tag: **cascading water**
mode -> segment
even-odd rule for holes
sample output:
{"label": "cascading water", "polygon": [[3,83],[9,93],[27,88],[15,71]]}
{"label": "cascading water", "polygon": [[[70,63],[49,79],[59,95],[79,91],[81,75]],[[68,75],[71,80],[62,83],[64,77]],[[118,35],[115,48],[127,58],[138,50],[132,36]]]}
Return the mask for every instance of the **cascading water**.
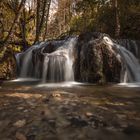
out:
{"label": "cascading water", "polygon": [[[33,72],[29,70],[31,70],[33,66],[32,65],[32,52],[35,48],[40,47],[41,44],[37,44],[39,45],[34,45],[26,51],[24,53],[20,53],[16,55],[17,64],[18,66],[19,76],[20,78],[24,78],[31,77],[32,73]],[[23,58],[21,61],[22,56]]]}
{"label": "cascading water", "polygon": [[[56,40],[50,41],[37,45],[33,46],[23,53],[19,54],[18,53],[16,57],[17,59],[19,77],[26,78],[35,78],[39,79],[43,82],[41,83],[49,82],[53,83],[55,82],[74,81],[73,63],[74,64],[76,64],[74,60],[74,54],[78,52],[74,52],[74,48],[76,43],[77,43],[77,37],[70,37],[72,38],[68,38],[65,40]],[[140,55],[137,53],[138,49],[138,48],[137,44],[133,41],[130,43],[134,45],[134,49],[130,44],[127,43],[128,48],[118,44],[118,41],[114,41],[109,38],[110,37],[104,36],[102,42],[102,36],[99,41],[99,42],[101,46],[103,42],[104,43],[109,47],[111,52],[115,54],[122,65],[121,76],[120,78],[122,83],[129,82],[140,82],[140,65],[136,57],[134,56]],[[132,53],[128,50],[132,50],[133,53]],[[124,43],[122,41],[120,44]],[[80,59],[79,62],[77,63],[80,63]],[[95,60],[90,60],[93,61]]]}
{"label": "cascading water", "polygon": [[[23,53],[19,54],[16,56],[18,65],[19,67],[19,77],[24,78],[30,77],[34,78],[38,78],[41,79],[42,83],[49,82],[55,82],[70,81],[74,81],[73,63],[74,59],[73,53],[73,49],[76,43],[77,38],[75,37],[71,37],[73,38],[68,38],[67,40],[57,41],[53,41],[52,44],[56,44],[53,46],[57,46],[54,51],[48,52],[45,51],[46,47],[45,47],[42,45],[36,45],[32,47]],[[38,54],[33,55],[34,51],[38,52],[36,53]],[[44,58],[40,60],[40,56]],[[47,42],[45,45],[47,46]]]}
{"label": "cascading water", "polygon": [[140,55],[140,51],[138,46],[140,45],[140,42],[137,40],[121,39],[115,41],[117,42],[117,43],[124,47],[131,52],[132,52],[138,59]]}
{"label": "cascading water", "polygon": [[112,48],[112,51],[116,50],[115,51],[116,54],[117,52],[117,57],[118,55],[121,60],[122,64],[121,81],[119,82],[140,82],[140,65],[137,58],[128,50],[120,45],[114,42],[108,37],[105,37],[103,38],[106,44],[111,48]]}
{"label": "cascading water", "polygon": [[[45,82],[47,80],[51,82],[69,81],[74,81],[73,64],[73,48],[76,42],[76,38],[70,38],[60,47],[54,52],[50,53],[43,53],[43,55],[45,56],[44,61],[44,65],[42,77],[42,82]],[[42,51],[43,52],[43,49]]]}

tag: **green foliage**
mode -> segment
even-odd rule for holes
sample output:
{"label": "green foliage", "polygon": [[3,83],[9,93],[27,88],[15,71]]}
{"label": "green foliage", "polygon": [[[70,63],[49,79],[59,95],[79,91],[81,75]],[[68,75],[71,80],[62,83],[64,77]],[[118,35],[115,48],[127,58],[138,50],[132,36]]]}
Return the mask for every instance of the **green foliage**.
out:
{"label": "green foliage", "polygon": [[120,12],[121,28],[121,36],[126,38],[127,36],[127,38],[140,39],[140,27],[139,29],[140,25],[140,2],[139,0],[135,0],[131,1],[133,0],[126,1],[128,0],[124,0],[122,4],[120,1]]}
{"label": "green foliage", "polygon": [[[82,0],[78,2],[77,3],[75,8],[76,12],[76,16],[72,17],[70,24],[71,30],[75,31],[77,29],[78,32],[81,32],[87,30],[93,30],[107,33],[114,37],[115,36],[116,20],[115,15],[116,17],[115,9],[113,6],[113,4],[114,0]],[[121,29],[120,32],[120,37],[124,38],[128,38],[139,39],[140,37],[140,33],[139,35],[140,30],[139,28],[140,24],[140,20],[139,22],[140,16],[140,12],[139,14],[140,8],[140,1],[138,0],[117,0],[118,4],[118,9],[120,24]]]}
{"label": "green foliage", "polygon": [[[45,8],[43,11],[44,4],[47,1],[43,0],[39,1],[40,0],[30,0],[31,4],[27,9],[27,3],[23,5],[20,11],[18,11],[21,0],[0,0],[0,46],[3,46],[2,42],[4,41],[9,32],[12,25],[14,24],[12,31],[8,39],[9,42],[12,42],[12,47],[16,52],[28,47],[35,42],[36,38],[39,41],[45,40],[46,38],[49,39],[55,38],[65,33],[74,33],[78,34],[85,31],[95,31],[104,32],[114,37],[116,28],[116,9],[113,3],[116,1],[118,2],[117,9],[119,17],[120,31],[120,38],[127,38],[140,39],[140,9],[140,0],[58,0],[58,5],[57,12],[54,14],[52,19],[48,22],[49,6],[48,2],[52,0],[48,0]],[[38,18],[40,25],[39,23],[37,27],[37,1],[40,3],[39,14]],[[20,13],[15,23],[13,23],[15,18],[18,13]],[[38,31],[39,37],[36,36]],[[29,2],[28,0],[25,2]]]}

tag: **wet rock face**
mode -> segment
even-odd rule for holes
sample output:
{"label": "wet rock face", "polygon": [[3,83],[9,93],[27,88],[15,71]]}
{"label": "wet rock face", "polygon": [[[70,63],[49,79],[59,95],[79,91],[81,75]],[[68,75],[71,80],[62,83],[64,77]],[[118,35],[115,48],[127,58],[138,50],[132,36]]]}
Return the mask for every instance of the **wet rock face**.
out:
{"label": "wet rock face", "polygon": [[119,61],[117,59],[115,55],[116,54],[113,54],[109,48],[109,46],[105,45],[103,41],[103,36],[105,35],[98,33],[84,33],[79,36],[75,50],[75,56],[74,69],[75,79],[76,81],[85,82],[95,83],[114,82],[119,82],[120,78],[121,65]]}
{"label": "wet rock face", "polygon": [[10,49],[7,49],[3,54],[3,55],[0,59],[0,79],[4,80],[7,79],[14,79],[16,76],[16,61],[15,57],[13,53]]}
{"label": "wet rock face", "polygon": [[109,46],[103,45],[102,48],[102,54],[103,58],[102,56],[103,66],[103,74],[105,78],[105,82],[115,82],[119,83],[120,81],[121,66],[121,62],[117,59],[115,54],[112,53],[108,47]]}

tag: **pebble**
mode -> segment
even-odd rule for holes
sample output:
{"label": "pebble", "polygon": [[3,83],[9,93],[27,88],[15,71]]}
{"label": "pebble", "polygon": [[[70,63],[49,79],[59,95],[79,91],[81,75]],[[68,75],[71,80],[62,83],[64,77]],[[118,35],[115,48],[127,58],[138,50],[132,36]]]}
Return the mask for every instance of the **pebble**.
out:
{"label": "pebble", "polygon": [[27,110],[22,111],[25,113],[29,111]]}
{"label": "pebble", "polygon": [[94,114],[90,112],[86,112],[85,115],[88,117],[92,117],[93,115]]}
{"label": "pebble", "polygon": [[19,132],[16,132],[16,139],[19,140],[27,140],[26,136],[23,134]]}
{"label": "pebble", "polygon": [[23,110],[25,108],[21,107],[16,108],[19,110]]}
{"label": "pebble", "polygon": [[62,96],[58,93],[53,93],[52,96],[55,97],[60,97]]}
{"label": "pebble", "polygon": [[19,128],[24,126],[26,124],[26,120],[24,118],[23,120],[19,120],[13,124],[14,126],[19,127]]}

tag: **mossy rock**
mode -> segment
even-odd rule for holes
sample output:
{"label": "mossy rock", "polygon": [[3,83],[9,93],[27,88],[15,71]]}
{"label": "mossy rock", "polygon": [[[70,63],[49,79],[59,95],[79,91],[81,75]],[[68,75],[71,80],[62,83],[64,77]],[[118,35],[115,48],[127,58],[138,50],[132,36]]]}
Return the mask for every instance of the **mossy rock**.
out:
{"label": "mossy rock", "polygon": [[88,32],[80,35],[78,39],[77,44],[75,48],[75,52],[74,71],[75,79],[76,81],[94,83],[102,83],[115,82],[119,82],[120,80],[121,63],[118,60],[115,54],[113,53],[112,52],[107,45],[103,43],[103,38],[104,34],[92,32]]}
{"label": "mossy rock", "polygon": [[9,49],[6,49],[3,53],[2,57],[0,59],[0,79],[6,80],[9,79],[7,80],[11,79],[14,79],[16,76],[16,60],[14,55],[11,49],[7,48]]}

